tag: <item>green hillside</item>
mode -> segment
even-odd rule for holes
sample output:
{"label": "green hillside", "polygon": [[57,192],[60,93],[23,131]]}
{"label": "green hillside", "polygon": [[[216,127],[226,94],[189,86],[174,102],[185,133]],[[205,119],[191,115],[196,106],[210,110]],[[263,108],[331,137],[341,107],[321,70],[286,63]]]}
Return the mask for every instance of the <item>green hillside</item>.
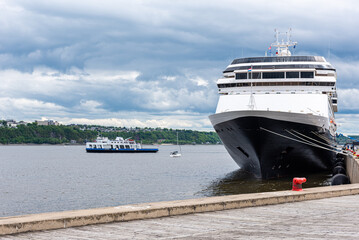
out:
{"label": "green hillside", "polygon": [[35,123],[31,123],[26,125],[19,125],[15,128],[5,127],[7,126],[0,127],[0,143],[3,144],[53,144],[76,143],[84,143],[87,141],[93,141],[100,135],[114,140],[117,136],[125,138],[132,138],[139,142],[146,144],[169,143],[175,144],[178,131],[179,144],[215,144],[220,142],[218,135],[214,132],[208,132],[188,130],[180,130],[156,128],[124,128],[97,126],[80,125],[62,126],[39,126]]}

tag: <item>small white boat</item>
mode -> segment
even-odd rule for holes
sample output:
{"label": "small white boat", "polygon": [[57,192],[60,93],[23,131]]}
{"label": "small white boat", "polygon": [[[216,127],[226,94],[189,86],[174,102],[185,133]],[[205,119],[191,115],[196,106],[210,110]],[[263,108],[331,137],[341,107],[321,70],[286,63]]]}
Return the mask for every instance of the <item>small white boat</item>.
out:
{"label": "small white boat", "polygon": [[181,157],[181,153],[178,152],[178,151],[174,151],[170,153],[170,157]]}
{"label": "small white boat", "polygon": [[170,152],[170,157],[181,157],[182,156],[181,152],[181,148],[179,144],[178,143],[178,131],[177,133],[177,146],[179,147],[179,151],[176,151]]}

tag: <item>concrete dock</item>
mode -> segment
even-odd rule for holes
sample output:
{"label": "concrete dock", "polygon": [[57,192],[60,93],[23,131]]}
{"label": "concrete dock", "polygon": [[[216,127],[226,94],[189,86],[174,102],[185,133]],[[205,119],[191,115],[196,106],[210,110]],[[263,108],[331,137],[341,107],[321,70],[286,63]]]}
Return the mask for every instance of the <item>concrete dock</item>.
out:
{"label": "concrete dock", "polygon": [[[25,232],[75,227],[102,223],[123,222],[136,220],[151,219],[166,217],[162,219],[169,219],[174,216],[198,213],[214,212],[215,211],[274,205],[278,204],[280,210],[284,203],[291,203],[312,200],[354,195],[359,194],[359,184],[349,184],[336,186],[309,188],[299,192],[293,191],[270,192],[250,194],[245,194],[195,199],[173,201],[141,204],[127,205],[115,207],[82,210],[37,214],[28,215],[13,217],[8,217],[0,218],[0,234],[4,235]],[[335,215],[340,215],[342,211],[346,213],[347,209],[344,205],[341,211],[334,211]],[[330,202],[325,211],[333,212],[330,208],[332,204]],[[264,214],[263,218],[271,219],[272,215]],[[358,204],[349,211],[353,213]],[[299,209],[307,206],[303,205],[300,207],[293,207]],[[261,215],[261,208],[257,215]],[[320,207],[317,211],[322,211]],[[207,223],[203,223],[205,228]],[[299,213],[301,211],[295,210]],[[74,230],[67,230],[71,232]]]}
{"label": "concrete dock", "polygon": [[359,219],[359,195],[346,196],[275,205],[202,213],[170,217],[114,223],[94,225],[72,228],[3,236],[1,239],[35,239],[39,240],[46,239],[167,239],[359,239],[358,223]]}

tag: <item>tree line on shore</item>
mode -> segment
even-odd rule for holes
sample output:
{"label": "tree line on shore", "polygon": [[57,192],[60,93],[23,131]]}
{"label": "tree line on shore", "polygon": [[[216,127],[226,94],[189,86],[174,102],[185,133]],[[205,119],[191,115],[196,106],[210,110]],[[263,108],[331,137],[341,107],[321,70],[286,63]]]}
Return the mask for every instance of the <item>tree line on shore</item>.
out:
{"label": "tree line on shore", "polygon": [[[134,130],[108,131],[88,130],[80,125],[76,125],[66,126],[62,125],[58,126],[40,126],[35,123],[30,123],[26,125],[20,125],[16,128],[4,127],[0,127],[0,144],[58,144],[77,143],[81,144],[90,141],[94,141],[97,136],[107,137],[110,139],[115,139],[116,137],[131,138],[144,144],[166,143],[171,144],[175,144],[177,141],[177,132],[178,134],[178,140],[179,144],[216,144],[221,142],[216,132],[210,132],[187,130],[178,130],[163,128],[158,128],[154,129],[150,128],[137,128]],[[106,129],[106,127],[102,127],[101,129]]]}

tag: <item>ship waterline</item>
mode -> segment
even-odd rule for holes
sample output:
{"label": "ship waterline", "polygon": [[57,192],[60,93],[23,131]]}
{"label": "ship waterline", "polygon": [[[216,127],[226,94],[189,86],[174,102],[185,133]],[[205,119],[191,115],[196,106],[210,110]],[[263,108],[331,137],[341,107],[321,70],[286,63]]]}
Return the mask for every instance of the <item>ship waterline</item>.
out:
{"label": "ship waterline", "polygon": [[[332,167],[335,151],[330,146],[333,139],[331,134],[327,131],[323,130],[322,126],[290,121],[285,119],[292,119],[294,114],[258,111],[250,116],[246,115],[241,112],[237,112],[237,118],[235,113],[223,113],[227,116],[210,115],[210,119],[213,123],[217,122],[214,127],[224,144],[228,152],[242,170],[246,171],[259,178],[274,178],[304,173],[305,172],[315,172],[327,170]],[[314,116],[312,119],[307,119],[307,122],[318,122],[323,119]],[[229,119],[222,122],[218,122],[218,118]],[[314,141],[318,144],[311,143],[305,139]],[[277,117],[271,119],[271,115]],[[307,136],[307,138],[301,137],[302,135]]]}

